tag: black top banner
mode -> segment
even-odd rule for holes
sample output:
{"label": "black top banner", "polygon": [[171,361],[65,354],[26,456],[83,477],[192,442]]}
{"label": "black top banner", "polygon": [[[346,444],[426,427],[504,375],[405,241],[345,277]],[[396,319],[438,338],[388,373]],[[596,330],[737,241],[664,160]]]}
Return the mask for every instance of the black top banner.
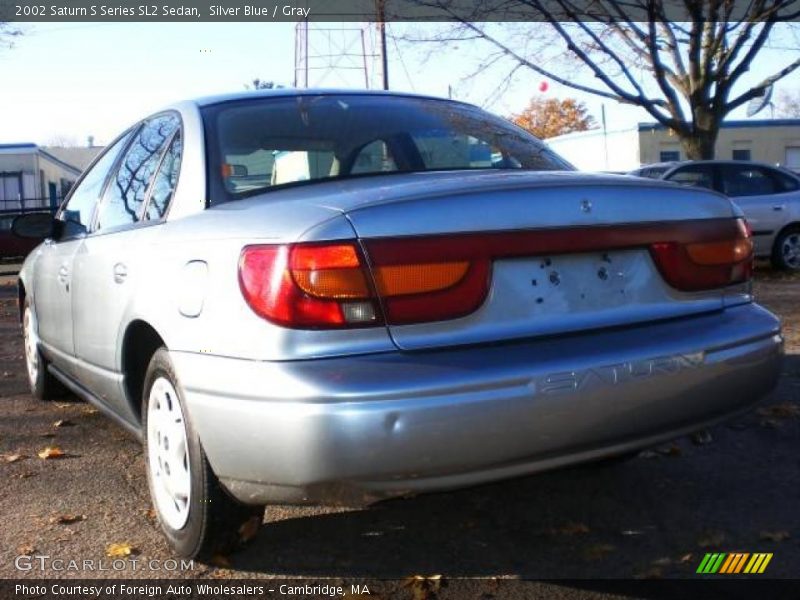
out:
{"label": "black top banner", "polygon": [[[751,18],[752,4],[745,1],[725,3],[725,12],[714,2],[694,3],[691,9],[681,0],[644,0],[632,2],[628,0],[156,0],[151,3],[143,1],[99,0],[0,0],[0,21],[55,22],[294,22],[303,20],[341,22],[407,21],[455,22],[568,21],[603,22],[644,22],[654,18],[673,21],[697,21],[699,16],[708,21],[733,21]],[[800,0],[768,0],[770,18],[783,21],[797,20],[800,16]],[[689,10],[699,10],[701,14],[691,14]]]}

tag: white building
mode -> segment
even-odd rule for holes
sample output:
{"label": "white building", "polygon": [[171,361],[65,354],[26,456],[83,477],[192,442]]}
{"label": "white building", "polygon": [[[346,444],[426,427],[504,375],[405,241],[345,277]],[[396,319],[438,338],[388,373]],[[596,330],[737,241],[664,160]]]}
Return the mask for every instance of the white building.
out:
{"label": "white building", "polygon": [[39,208],[55,208],[77,179],[81,172],[79,168],[67,163],[32,143],[0,144],[0,211]]}
{"label": "white building", "polygon": [[[677,160],[683,160],[687,158],[677,137],[660,124],[639,122],[638,126],[604,132],[600,129],[567,134],[544,140],[552,149],[582,170],[626,172],[645,164]],[[784,166],[800,173],[800,119],[770,119],[764,120],[729,121],[723,123],[716,145],[716,158],[727,159],[754,160]]]}

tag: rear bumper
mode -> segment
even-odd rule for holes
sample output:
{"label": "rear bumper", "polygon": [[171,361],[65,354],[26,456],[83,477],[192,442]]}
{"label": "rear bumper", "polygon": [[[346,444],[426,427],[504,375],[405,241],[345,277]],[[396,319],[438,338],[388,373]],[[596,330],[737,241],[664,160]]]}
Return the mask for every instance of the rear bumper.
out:
{"label": "rear bumper", "polygon": [[172,355],[192,420],[215,472],[235,496],[244,502],[331,503],[362,504],[390,496],[471,485],[547,469],[658,443],[747,408],[773,388],[779,375],[783,343],[777,318],[756,304],[748,304],[705,315],[640,326],[524,342],[424,352],[378,354],[341,358],[279,362],[260,362],[173,351]]}

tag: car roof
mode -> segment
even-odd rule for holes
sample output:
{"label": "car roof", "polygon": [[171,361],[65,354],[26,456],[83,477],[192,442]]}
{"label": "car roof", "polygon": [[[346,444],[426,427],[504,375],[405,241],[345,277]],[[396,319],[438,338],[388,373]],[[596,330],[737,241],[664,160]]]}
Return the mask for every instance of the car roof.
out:
{"label": "car roof", "polygon": [[190,101],[201,107],[227,102],[260,98],[281,97],[312,96],[339,96],[344,95],[406,97],[455,102],[461,104],[469,104],[455,100],[434,96],[421,94],[380,90],[321,88],[275,88],[277,89],[252,90],[202,97]]}

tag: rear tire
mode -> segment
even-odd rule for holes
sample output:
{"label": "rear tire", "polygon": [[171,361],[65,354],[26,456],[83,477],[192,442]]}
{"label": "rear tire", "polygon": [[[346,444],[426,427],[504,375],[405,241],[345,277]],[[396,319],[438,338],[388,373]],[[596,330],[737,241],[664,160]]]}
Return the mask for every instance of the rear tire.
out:
{"label": "rear tire", "polygon": [[792,226],[779,234],[774,243],[771,259],[772,266],[777,269],[791,271],[800,271],[800,226]]}
{"label": "rear tire", "polygon": [[30,299],[26,295],[23,306],[23,317],[22,321],[24,344],[26,367],[31,393],[38,400],[47,401],[63,397],[67,394],[66,388],[48,370],[49,363],[42,354],[39,347],[38,328],[35,311]]}
{"label": "rear tire", "polygon": [[144,451],[148,483],[152,502],[161,527],[170,544],[177,554],[183,557],[208,561],[216,555],[225,555],[235,549],[243,539],[252,537],[262,525],[264,506],[249,506],[240,503],[228,495],[211,469],[189,416],[178,379],[166,349],[162,347],[155,352],[148,366],[143,387],[142,410],[145,439]]}

